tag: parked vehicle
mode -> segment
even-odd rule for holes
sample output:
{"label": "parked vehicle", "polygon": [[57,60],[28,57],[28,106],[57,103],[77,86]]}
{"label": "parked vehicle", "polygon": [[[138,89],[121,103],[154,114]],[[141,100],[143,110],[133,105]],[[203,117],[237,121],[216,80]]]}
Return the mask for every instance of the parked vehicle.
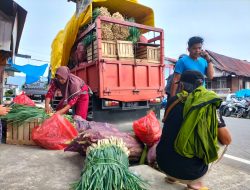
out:
{"label": "parked vehicle", "polygon": [[[104,17],[100,16],[83,31],[79,32],[78,36],[75,41],[72,50],[71,55],[75,55],[76,60],[74,63],[73,56],[68,65],[72,73],[81,78],[89,85],[93,92],[89,105],[89,114],[88,119],[96,121],[112,122],[133,121],[143,116],[145,116],[148,110],[153,109],[159,119],[160,116],[161,102],[161,98],[164,94],[164,42],[164,38],[163,29],[153,27],[144,21],[150,17],[140,15],[131,8],[129,13],[122,8],[125,5],[118,7],[112,7],[112,3],[107,3],[102,5],[115,12],[119,12],[124,15],[128,14],[131,17],[135,18],[136,22],[123,21],[110,17]],[[102,24],[120,26],[128,28],[138,29],[142,34],[147,33],[155,35],[143,35],[146,36],[151,36],[143,42],[140,41],[134,42],[126,40],[102,40]],[[82,45],[83,39],[90,34],[97,34],[91,44],[83,48],[78,48]],[[93,3],[93,9],[101,5]],[[126,4],[132,5],[127,1],[121,1],[121,3]],[[151,7],[146,9],[152,11]],[[140,14],[144,14],[142,10]],[[140,7],[145,9],[145,6]]]}
{"label": "parked vehicle", "polygon": [[243,118],[247,118],[250,119],[250,102],[248,98],[247,101],[245,111],[242,116]]}
{"label": "parked vehicle", "polygon": [[245,117],[246,117],[247,113],[247,111],[249,108],[249,102],[245,99],[238,100],[236,99],[232,99],[231,102],[223,102],[225,103],[221,106],[220,110],[222,114],[223,115],[227,117],[232,116],[234,116],[238,118]]}
{"label": "parked vehicle", "polygon": [[42,103],[44,99],[45,101],[45,96],[47,92],[47,82],[43,81],[40,81],[40,80],[36,82],[31,84],[26,84],[23,86],[23,90],[27,96],[31,98],[33,100],[40,100]]}

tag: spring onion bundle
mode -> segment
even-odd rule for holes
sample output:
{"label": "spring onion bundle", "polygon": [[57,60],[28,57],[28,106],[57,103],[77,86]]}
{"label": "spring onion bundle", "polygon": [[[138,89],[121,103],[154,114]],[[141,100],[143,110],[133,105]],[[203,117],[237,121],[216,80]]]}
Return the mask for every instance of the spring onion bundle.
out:
{"label": "spring onion bundle", "polygon": [[85,166],[82,172],[81,176],[81,180],[77,183],[73,185],[72,189],[77,190],[133,190],[146,190],[146,183],[136,175],[129,171],[128,166],[129,166],[128,157],[129,152],[127,148],[122,140],[112,137],[109,139],[98,140],[97,144],[93,144],[88,148],[85,162]]}
{"label": "spring onion bundle", "polygon": [[[30,106],[27,106],[18,104],[14,104],[12,107],[12,108],[8,114],[4,116],[1,116],[0,119],[6,119],[7,122],[13,124],[22,123],[30,121],[35,119],[39,119],[40,122],[44,122],[43,121],[51,116],[50,114],[45,113],[44,109],[42,108]],[[68,115],[62,115],[72,123],[74,123],[72,116]]]}
{"label": "spring onion bundle", "polygon": [[43,120],[49,117],[49,115],[45,113],[44,109],[42,108],[34,107],[30,106],[26,106],[17,104],[15,104],[7,115],[3,116],[0,117],[2,119],[6,119],[7,121],[7,122],[15,124],[16,123],[21,123],[32,120],[33,119],[39,119]]}

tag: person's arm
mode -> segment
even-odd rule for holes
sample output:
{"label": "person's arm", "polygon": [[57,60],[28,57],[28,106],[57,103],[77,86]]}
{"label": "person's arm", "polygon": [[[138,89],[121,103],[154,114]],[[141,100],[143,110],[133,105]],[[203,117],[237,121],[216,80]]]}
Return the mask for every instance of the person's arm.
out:
{"label": "person's arm", "polygon": [[221,144],[225,145],[229,145],[231,143],[232,139],[229,131],[226,127],[226,125],[223,118],[222,119],[222,115],[218,109],[216,113],[217,114],[218,124],[218,139]]}
{"label": "person's arm", "polygon": [[55,112],[57,113],[54,114],[60,114],[61,115],[67,113],[68,111],[71,107],[71,106],[67,104],[66,106],[61,109]]}
{"label": "person's arm", "polygon": [[228,145],[230,144],[232,140],[229,130],[225,127],[220,127],[222,128],[218,128],[218,139],[220,143],[224,145]]}
{"label": "person's arm", "polygon": [[207,60],[208,64],[207,70],[207,74],[206,74],[209,79],[212,80],[214,76],[214,69],[213,65],[212,60]]}
{"label": "person's arm", "polygon": [[214,75],[214,69],[212,60],[209,56],[208,52],[206,51],[202,51],[202,54],[204,55],[202,55],[207,62],[208,66],[207,64],[207,71],[206,76],[211,80],[213,79]]}
{"label": "person's arm", "polygon": [[45,112],[48,114],[52,112],[52,110],[50,106],[51,97],[50,99],[49,97],[45,99]]}
{"label": "person's arm", "polygon": [[67,113],[70,108],[75,105],[78,100],[80,96],[80,94],[77,95],[68,101],[68,104],[64,107],[56,112],[56,114],[63,114]]}
{"label": "person's arm", "polygon": [[176,92],[178,88],[178,84],[175,83],[178,82],[180,80],[181,74],[175,73],[174,74],[173,80],[171,86],[170,97],[172,97],[176,95]]}
{"label": "person's arm", "polygon": [[45,97],[46,97],[45,100],[45,112],[49,114],[50,112],[51,114],[52,110],[50,106],[50,102],[51,100],[54,96],[54,94],[57,89],[55,82],[52,80],[50,84],[50,87]]}

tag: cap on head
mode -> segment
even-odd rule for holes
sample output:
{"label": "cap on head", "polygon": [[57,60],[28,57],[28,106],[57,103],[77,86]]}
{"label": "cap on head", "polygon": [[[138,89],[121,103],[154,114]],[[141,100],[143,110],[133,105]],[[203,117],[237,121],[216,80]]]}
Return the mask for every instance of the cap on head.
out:
{"label": "cap on head", "polygon": [[181,74],[181,78],[180,79],[177,83],[182,82],[193,84],[197,84],[197,82],[202,83],[203,83],[204,79],[204,77],[202,73],[198,71],[193,70],[189,70],[187,71],[186,71]]}

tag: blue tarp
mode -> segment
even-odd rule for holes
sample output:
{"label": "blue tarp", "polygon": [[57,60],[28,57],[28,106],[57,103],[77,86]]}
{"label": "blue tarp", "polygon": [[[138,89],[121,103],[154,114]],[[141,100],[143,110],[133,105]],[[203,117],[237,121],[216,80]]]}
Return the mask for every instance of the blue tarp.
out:
{"label": "blue tarp", "polygon": [[237,95],[235,96],[239,98],[242,97],[250,97],[250,89],[243,89],[241,90],[240,90],[235,93]]}
{"label": "blue tarp", "polygon": [[39,80],[41,75],[42,76],[43,76],[45,71],[48,66],[48,64],[44,64],[40,66],[36,66],[28,64],[24,65],[20,66],[22,65],[17,65],[12,62],[13,61],[9,59],[9,64],[10,64],[15,68],[21,72],[25,73],[26,75],[26,84],[30,84],[35,82]]}

